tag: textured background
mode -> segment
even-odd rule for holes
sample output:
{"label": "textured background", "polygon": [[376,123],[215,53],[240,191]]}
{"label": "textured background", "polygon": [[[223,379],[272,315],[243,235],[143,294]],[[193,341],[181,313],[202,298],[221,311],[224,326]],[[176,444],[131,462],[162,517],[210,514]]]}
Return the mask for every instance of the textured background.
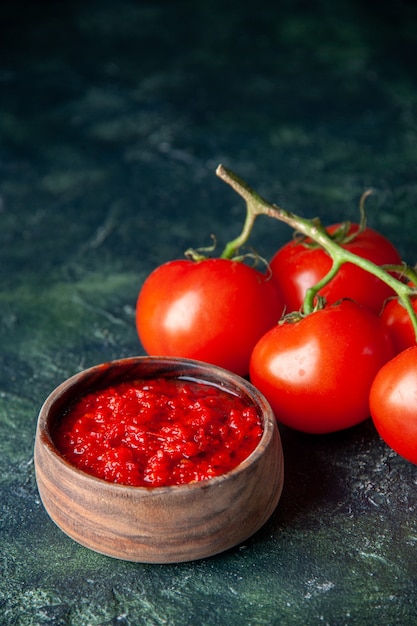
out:
{"label": "textured background", "polygon": [[[44,399],[58,383],[82,368],[111,359],[143,353],[134,328],[134,303],[143,279],[157,264],[181,256],[187,247],[207,245],[213,232],[221,245],[239,233],[244,215],[243,203],[213,172],[220,161],[235,170],[268,199],[306,217],[320,216],[326,223],[357,216],[359,197],[367,187],[376,190],[367,203],[370,225],[389,235],[409,263],[416,263],[417,201],[417,11],[413,2],[310,1],[211,2],[148,0],[30,2],[6,1],[0,4],[0,528],[2,543],[0,566],[0,625],[138,626],[251,625],[412,625],[417,611],[417,471],[382,444],[369,421],[343,434],[314,438],[281,429],[287,466],[283,497],[273,517],[255,537],[230,552],[201,562],[164,566],[141,565],[111,560],[76,545],[52,524],[39,500],[34,477],[33,446],[37,414]],[[259,219],[250,242],[266,257],[292,235],[286,226]]]}

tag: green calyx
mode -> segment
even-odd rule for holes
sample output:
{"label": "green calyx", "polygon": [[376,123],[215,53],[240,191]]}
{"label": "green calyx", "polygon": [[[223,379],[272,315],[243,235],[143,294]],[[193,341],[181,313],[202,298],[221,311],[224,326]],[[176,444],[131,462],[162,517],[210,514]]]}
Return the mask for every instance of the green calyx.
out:
{"label": "green calyx", "polygon": [[197,249],[191,248],[187,249],[184,254],[187,259],[197,262],[205,260],[209,258],[206,253],[212,253],[216,250],[217,242],[215,236],[211,234],[212,240],[212,245],[205,247],[195,248]]}
{"label": "green calyx", "polygon": [[[357,236],[364,232],[367,226],[367,218],[365,208],[365,200],[372,192],[372,190],[367,190],[362,194],[359,204],[359,209],[360,217],[358,227],[351,232],[352,222],[346,220],[340,223],[331,233],[327,231],[330,238],[335,242],[341,246],[345,245],[355,240]],[[298,245],[300,244],[310,249],[321,248],[322,246],[315,241],[308,238],[302,233],[296,231],[294,234],[294,239]],[[310,221],[320,227],[321,225],[319,218],[314,218]]]}
{"label": "green calyx", "polygon": [[[224,249],[219,258],[239,262],[250,262],[254,268],[260,264],[264,266],[269,270],[268,262],[255,251],[241,253],[240,250],[246,242],[251,232],[254,220],[252,221],[247,219],[240,236],[227,244]],[[200,262],[212,258],[217,246],[217,241],[215,236],[211,235],[213,243],[209,246],[196,248],[190,248],[185,251],[184,255],[186,258],[195,262]],[[249,210],[246,215],[250,214]]]}

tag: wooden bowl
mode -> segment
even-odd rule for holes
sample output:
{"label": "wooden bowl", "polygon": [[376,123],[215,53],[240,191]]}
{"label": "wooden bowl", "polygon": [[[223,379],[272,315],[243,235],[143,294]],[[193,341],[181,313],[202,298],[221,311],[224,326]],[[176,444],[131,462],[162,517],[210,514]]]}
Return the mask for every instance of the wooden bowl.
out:
{"label": "wooden bowl", "polygon": [[[46,400],[39,413],[34,452],[36,478],[40,495],[48,514],[61,530],[77,542],[97,552],[124,560],[152,563],[167,563],[189,561],[206,557],[222,552],[246,540],[258,530],[272,514],[280,497],[283,484],[283,455],[280,437],[273,412],[265,398],[247,381],[223,369],[195,361],[177,358],[134,357],[95,366],[71,377],[56,388]],[[85,394],[120,382],[141,378],[153,378],[158,376],[171,377],[183,376],[211,383],[246,398],[258,408],[263,420],[263,434],[257,447],[243,462],[230,472],[208,480],[167,487],[137,487],[121,485],[96,478],[78,469],[67,461],[57,449],[51,436],[53,426],[69,405]]]}

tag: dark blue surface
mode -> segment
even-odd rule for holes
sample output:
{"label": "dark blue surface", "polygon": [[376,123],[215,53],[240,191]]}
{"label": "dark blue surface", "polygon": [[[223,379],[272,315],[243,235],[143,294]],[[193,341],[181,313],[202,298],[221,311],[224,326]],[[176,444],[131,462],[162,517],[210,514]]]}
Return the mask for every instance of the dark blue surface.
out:
{"label": "dark blue surface", "polygon": [[[112,2],[3,2],[0,7],[0,402],[1,532],[0,621],[2,625],[221,625],[412,625],[417,613],[417,469],[391,452],[379,439],[370,422],[338,435],[314,438],[281,429],[287,468],[283,498],[269,523],[246,544],[217,557],[190,564],[155,566],[119,562],[93,553],[72,542],[51,523],[39,500],[34,477],[33,446],[37,414],[44,399],[60,381],[85,367],[111,359],[143,353],[134,328],[134,302],[143,279],[157,264],[181,256],[187,247],[207,245],[215,232],[220,246],[240,232],[245,211],[241,201],[213,172],[220,161],[234,170],[271,201],[306,217],[320,216],[326,224],[344,218],[357,219],[359,198],[367,187],[375,190],[367,204],[370,225],[390,236],[408,263],[416,263],[417,202],[417,10],[412,2],[252,2]],[[266,257],[292,235],[286,226],[259,219],[250,242]]]}

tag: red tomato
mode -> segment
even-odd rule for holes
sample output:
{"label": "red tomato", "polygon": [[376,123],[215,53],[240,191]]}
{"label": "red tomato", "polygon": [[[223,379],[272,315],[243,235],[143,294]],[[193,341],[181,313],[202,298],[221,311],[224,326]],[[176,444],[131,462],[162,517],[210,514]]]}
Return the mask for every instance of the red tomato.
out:
{"label": "red tomato", "polygon": [[339,304],[325,307],[295,322],[285,321],[276,326],[260,339],[253,351],[250,364],[250,377],[253,384],[263,393],[270,403],[278,421],[300,431],[311,433],[327,433],[344,429],[359,423],[369,417],[369,393],[372,382],[377,372],[393,355],[391,343],[380,319],[373,312],[351,301],[343,301]]}
{"label": "red tomato", "polygon": [[[397,354],[410,347],[416,344],[416,339],[413,327],[409,315],[404,307],[396,297],[387,301],[381,314],[381,318],[391,337],[395,352]],[[417,312],[417,296],[411,298],[413,309]]]}
{"label": "red tomato", "polygon": [[[321,247],[309,247],[302,242],[298,242],[294,240],[284,245],[273,257],[270,264],[273,276],[284,299],[287,312],[299,310],[303,303],[306,291],[324,277],[331,267],[331,257]],[[393,294],[392,289],[379,279],[360,268],[350,263],[345,263],[330,283],[319,292],[321,296],[325,297],[328,304],[332,304],[344,298],[350,298],[366,306],[377,313],[381,311],[384,301]],[[363,232],[359,233],[353,240],[341,246],[347,250],[378,265],[391,264],[402,264],[401,256],[391,242],[382,235],[368,227]],[[335,224],[326,229],[332,234],[341,224]],[[349,233],[358,232],[359,224],[352,224]]]}
{"label": "red tomato", "polygon": [[195,359],[218,365],[241,375],[248,375],[250,355],[255,344],[264,333],[277,323],[283,313],[283,303],[273,282],[260,272],[240,262],[222,259],[209,259],[201,261],[179,260],[166,263],[154,270],[146,280],[139,294],[136,311],[136,324],[139,337],[146,352],[151,355],[178,356]]}
{"label": "red tomato", "polygon": [[370,395],[370,408],[372,418],[377,430],[384,441],[395,451],[400,455],[413,463],[417,465],[417,345],[402,352],[382,367],[378,373],[372,385]]}

